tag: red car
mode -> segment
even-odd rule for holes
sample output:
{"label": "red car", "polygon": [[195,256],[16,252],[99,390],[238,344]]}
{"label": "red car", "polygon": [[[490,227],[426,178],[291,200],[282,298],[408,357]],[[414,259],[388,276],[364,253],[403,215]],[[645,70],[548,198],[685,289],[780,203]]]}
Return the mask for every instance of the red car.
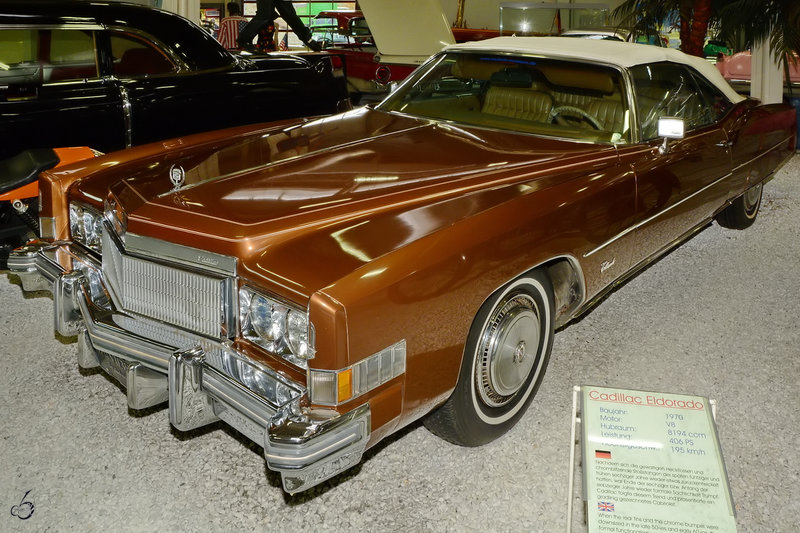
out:
{"label": "red car", "polygon": [[392,84],[403,80],[418,66],[445,46],[457,42],[473,41],[499,36],[499,29],[451,28],[438,2],[434,0],[418,0],[411,11],[402,3],[389,4],[368,0],[359,3],[361,10],[346,10],[324,11],[317,16],[312,27],[316,40],[323,42],[326,50],[339,52],[345,57],[348,86],[354,101],[363,97],[381,98],[388,93]]}
{"label": "red car", "polygon": [[346,72],[348,88],[354,100],[360,100],[362,96],[376,95],[381,97],[387,93],[390,83],[403,80],[416,68],[417,64],[386,64],[380,62],[380,54],[362,12],[357,10],[346,11],[323,11],[317,15],[311,29],[316,40],[322,43],[325,50],[337,52],[345,58]]}
{"label": "red car", "polygon": [[383,4],[376,6],[369,0],[358,3],[363,10],[332,10],[319,12],[311,29],[315,39],[322,43],[326,50],[335,52],[344,57],[349,91],[353,100],[358,102],[362,97],[376,99],[387,95],[392,84],[403,80],[431,55],[441,50],[445,45],[486,39],[499,36],[500,31],[496,29],[451,28],[438,2],[427,0],[415,2],[413,12],[401,4],[389,6]]}

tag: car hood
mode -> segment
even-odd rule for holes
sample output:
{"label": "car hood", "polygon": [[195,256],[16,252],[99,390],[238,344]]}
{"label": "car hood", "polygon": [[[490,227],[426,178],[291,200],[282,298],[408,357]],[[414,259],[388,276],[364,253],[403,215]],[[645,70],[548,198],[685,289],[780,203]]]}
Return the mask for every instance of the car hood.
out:
{"label": "car hood", "polygon": [[454,44],[455,40],[449,23],[439,0],[415,0],[411,9],[407,2],[387,2],[383,0],[364,0],[358,3],[368,24],[378,50],[380,61],[384,63],[405,64],[420,64],[448,45]]}
{"label": "car hood", "polygon": [[[556,167],[567,167],[603,152],[616,161],[616,150],[612,147],[553,140],[505,132],[470,129],[363,108],[345,114],[247,135],[218,149],[192,151],[191,147],[168,156],[123,164],[105,179],[80,180],[73,188],[71,197],[104,198],[110,188],[128,217],[128,231],[237,257],[245,271],[262,278],[291,271],[293,291],[305,296],[382,255],[492,205],[536,188],[528,185],[522,190],[520,182],[537,183],[554,179]],[[328,268],[316,268],[322,261]]]}

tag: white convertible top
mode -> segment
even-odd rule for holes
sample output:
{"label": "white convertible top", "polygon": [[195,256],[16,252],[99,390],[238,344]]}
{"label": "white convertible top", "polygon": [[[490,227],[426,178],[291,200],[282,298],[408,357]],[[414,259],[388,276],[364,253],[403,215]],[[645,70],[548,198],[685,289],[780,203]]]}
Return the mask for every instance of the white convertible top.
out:
{"label": "white convertible top", "polygon": [[725,94],[733,102],[743,101],[745,97],[735,92],[714,65],[701,58],[685,54],[677,50],[647,45],[605,40],[598,40],[558,37],[524,37],[506,36],[448,46],[445,50],[463,50],[493,52],[506,52],[538,55],[558,58],[587,60],[614,65],[625,68],[643,64],[667,61],[691,66]]}

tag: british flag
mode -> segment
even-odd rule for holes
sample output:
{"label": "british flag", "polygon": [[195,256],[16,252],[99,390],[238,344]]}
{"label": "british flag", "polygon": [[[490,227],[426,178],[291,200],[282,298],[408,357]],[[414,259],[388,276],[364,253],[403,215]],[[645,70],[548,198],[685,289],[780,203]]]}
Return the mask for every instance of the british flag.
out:
{"label": "british flag", "polygon": [[598,511],[605,512],[614,512],[614,503],[610,502],[606,502],[598,501]]}

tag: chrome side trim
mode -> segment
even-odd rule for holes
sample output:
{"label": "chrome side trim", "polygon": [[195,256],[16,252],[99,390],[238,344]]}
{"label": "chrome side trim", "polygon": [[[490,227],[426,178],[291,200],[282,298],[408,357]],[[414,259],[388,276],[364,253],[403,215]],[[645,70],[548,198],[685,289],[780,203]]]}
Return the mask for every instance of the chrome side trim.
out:
{"label": "chrome side trim", "polygon": [[[785,150],[784,143],[788,142],[791,137],[792,136],[788,136],[777,143],[774,147],[767,151],[760,154],[748,161],[740,164],[733,169],[733,173],[734,173],[741,169],[741,168],[751,164],[756,161],[768,155],[773,151],[778,150]],[[777,168],[771,173],[767,175],[773,175],[777,172]]]}
{"label": "chrome side trim", "polygon": [[[582,256],[586,258],[601,250],[616,241],[655,219],[668,212],[668,211],[699,194],[723,180],[730,178],[735,172],[765,156],[775,150],[782,149],[782,143],[788,141],[788,137],[777,144],[771,149],[746,162],[739,165],[733,169],[733,171],[715,181],[686,198],[662,211],[624,230],[620,233],[592,250]],[[774,176],[775,170],[763,178],[764,181],[768,180],[770,176]],[[729,200],[726,205],[730,203]]]}
{"label": "chrome side trim", "polygon": [[32,25],[28,24],[3,24],[3,29],[10,29],[39,30],[43,29],[47,30],[58,29],[81,30],[102,30],[104,27],[96,23],[82,22],[70,23],[72,22],[64,24],[36,24]]}
{"label": "chrome side trim", "polygon": [[133,145],[132,140],[132,105],[127,88],[123,85],[119,83],[119,92],[121,100],[123,120],[125,147],[129,148]]}
{"label": "chrome side trim", "polygon": [[710,218],[703,221],[678,238],[674,240],[650,256],[644,259],[635,265],[621,276],[599,291],[596,295],[579,307],[570,320],[580,317],[584,314],[618,286],[624,283],[639,272],[658,260],[663,255],[685,242],[704,229],[712,222]]}

